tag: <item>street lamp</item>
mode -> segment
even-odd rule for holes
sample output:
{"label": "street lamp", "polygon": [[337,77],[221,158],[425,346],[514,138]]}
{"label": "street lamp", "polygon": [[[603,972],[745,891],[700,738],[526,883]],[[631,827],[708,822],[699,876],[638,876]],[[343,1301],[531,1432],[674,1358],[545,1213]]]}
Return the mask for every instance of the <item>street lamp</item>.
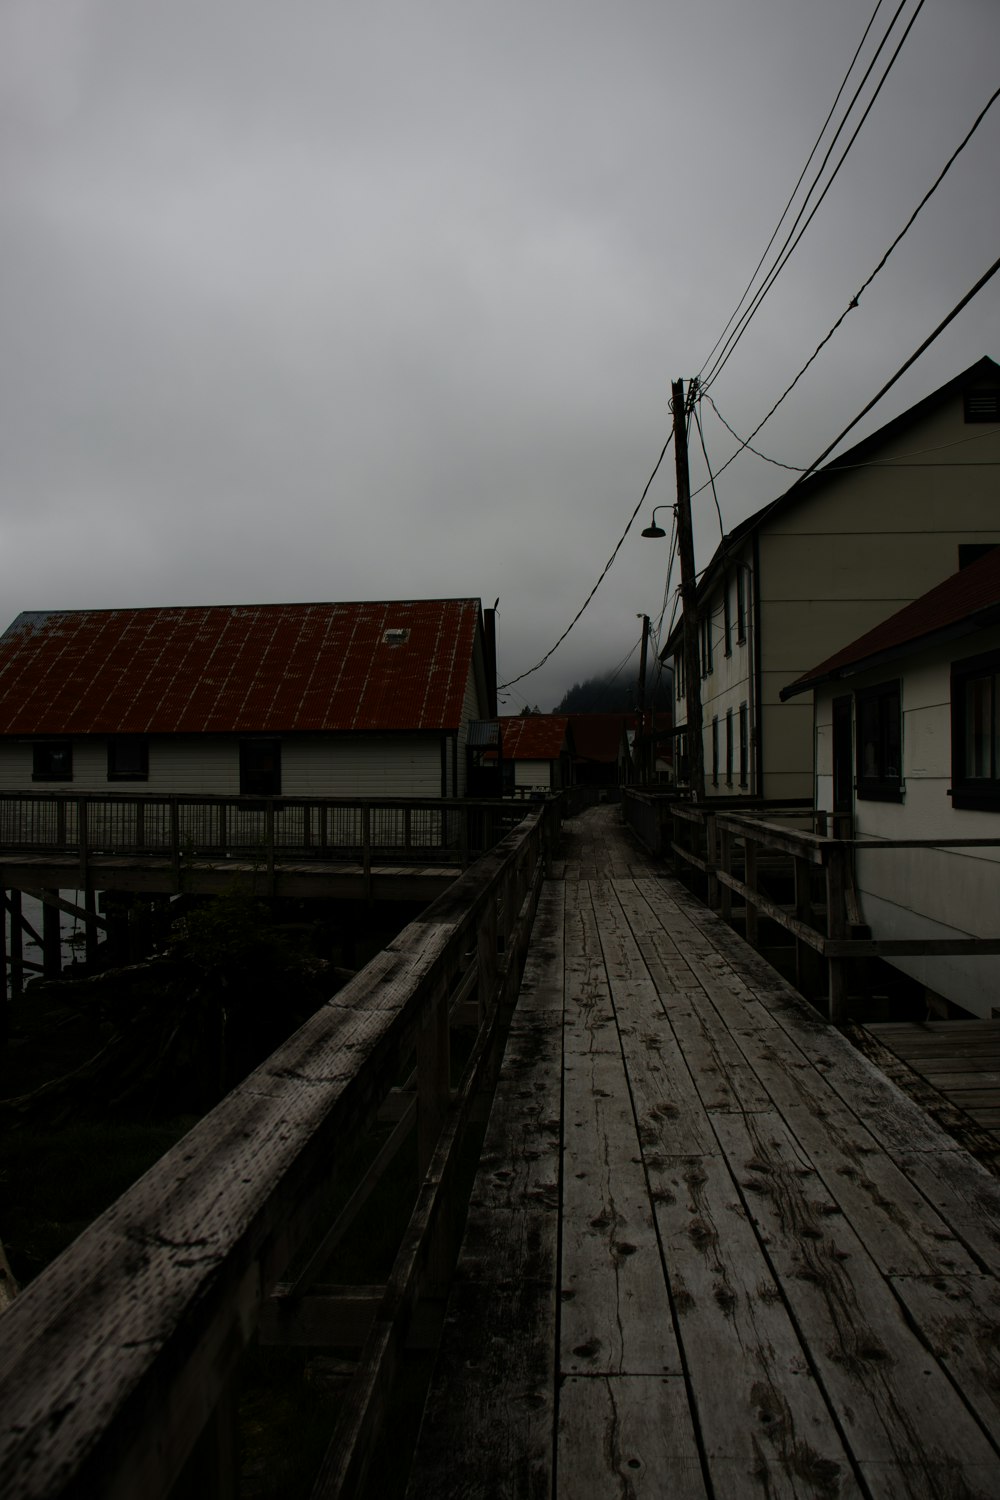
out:
{"label": "street lamp", "polygon": [[656,524],[655,517],[657,510],[665,508],[675,509],[673,505],[662,504],[654,507],[652,514],[651,524],[641,532],[641,537],[652,538],[662,538],[666,536],[665,530]]}

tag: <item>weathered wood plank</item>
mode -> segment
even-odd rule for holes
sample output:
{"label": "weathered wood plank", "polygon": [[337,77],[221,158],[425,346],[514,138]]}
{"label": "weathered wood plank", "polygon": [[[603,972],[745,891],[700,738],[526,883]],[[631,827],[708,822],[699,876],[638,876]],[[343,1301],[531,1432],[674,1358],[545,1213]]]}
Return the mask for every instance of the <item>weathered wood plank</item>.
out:
{"label": "weathered wood plank", "polygon": [[799,1326],[807,1329],[812,1360],[852,1451],[878,1494],[907,1494],[915,1454],[920,1454],[926,1475],[924,1493],[960,1493],[962,1483],[970,1493],[994,1494],[1000,1486],[1000,1458],[966,1407],[943,1369],[918,1338],[865,1247],[821,1187],[811,1163],[799,1151],[777,1117],[719,1115],[715,1123],[745,1202],[767,1244],[768,1256]]}
{"label": "weathered wood plank", "polygon": [[580,1500],[585,1497],[615,1496],[623,1500],[704,1500],[706,1490],[684,1383],[679,1377],[622,1376],[571,1376],[564,1381],[560,1393],[556,1500]]}
{"label": "weathered wood plank", "polygon": [[683,1351],[692,1384],[713,1493],[738,1497],[759,1491],[769,1496],[841,1495],[852,1492],[851,1465],[822,1392],[813,1377],[808,1356],[789,1317],[781,1291],[733,1183],[722,1154],[711,1156],[676,1158],[651,1171],[650,1176]]}
{"label": "weathered wood plank", "polygon": [[971,1276],[949,1277],[894,1277],[890,1283],[935,1356],[951,1374],[955,1384],[993,1440],[1000,1448],[1000,1290],[994,1277]]}
{"label": "weathered wood plank", "polygon": [[565,1055],[565,1117],[560,1362],[564,1373],[653,1374],[679,1373],[680,1365],[662,1267],[621,1054],[599,1053]]}

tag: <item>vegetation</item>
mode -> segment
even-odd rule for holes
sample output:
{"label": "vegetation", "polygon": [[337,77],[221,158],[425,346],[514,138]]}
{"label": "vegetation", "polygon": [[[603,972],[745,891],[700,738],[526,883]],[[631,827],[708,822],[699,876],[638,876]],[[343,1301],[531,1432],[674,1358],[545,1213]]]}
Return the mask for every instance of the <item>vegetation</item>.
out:
{"label": "vegetation", "polygon": [[[627,675],[618,671],[611,671],[602,675],[593,676],[573,685],[552,712],[561,714],[598,712],[625,713],[635,711],[637,695],[636,672],[631,672]],[[651,669],[647,675],[646,698],[647,706],[652,705],[655,687],[657,710],[666,706],[665,676]]]}

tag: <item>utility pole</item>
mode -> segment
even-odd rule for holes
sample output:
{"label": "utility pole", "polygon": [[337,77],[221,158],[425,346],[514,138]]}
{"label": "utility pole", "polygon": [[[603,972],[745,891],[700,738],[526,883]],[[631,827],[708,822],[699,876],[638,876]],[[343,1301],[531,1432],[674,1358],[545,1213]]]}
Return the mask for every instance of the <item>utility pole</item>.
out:
{"label": "utility pole", "polygon": [[672,407],[677,487],[677,537],[681,579],[681,596],[683,616],[683,651],[686,697],[688,756],[691,789],[695,801],[702,802],[705,795],[704,754],[700,684],[699,621],[690,498],[685,400],[683,380],[672,381]]}
{"label": "utility pole", "polygon": [[643,625],[637,696],[637,724],[635,740],[636,767],[640,784],[645,784],[650,780],[645,719],[645,702],[648,646],[650,627],[649,615],[642,614]]}

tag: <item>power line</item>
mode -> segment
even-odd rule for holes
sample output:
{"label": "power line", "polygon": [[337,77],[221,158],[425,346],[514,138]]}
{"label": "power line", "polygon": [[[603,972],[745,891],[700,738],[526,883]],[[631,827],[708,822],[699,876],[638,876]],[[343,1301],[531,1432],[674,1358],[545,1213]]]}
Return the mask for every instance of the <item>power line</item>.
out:
{"label": "power line", "polygon": [[752,440],[791,392],[825,346],[839,329],[849,313],[859,305],[860,298],[886,264],[893,252],[909,231],[920,213],[937,190],[954,163],[973,137],[1000,94],[999,87],[984,106],[965,135],[877,264],[854,295],[845,309],[796,375],[759,423],[743,446],[748,447]]}
{"label": "power line", "polygon": [[605,566],[584,602],[567,627],[546,654],[530,669],[499,685],[497,691],[503,691],[533,674],[547,662],[569,634],[579,620],[593,598],[612,565],[641,509],[650,488],[673,438],[673,431],[667,438],[636,506],[625,528]]}
{"label": "power line", "polygon": [[875,7],[825,120],[769,240],[739,301],[698,373],[700,377],[723,341],[741,310],[788,213],[796,194],[815,155],[834,113],[884,0],[877,0]]}
{"label": "power line", "polygon": [[841,126],[835,136],[774,264],[705,379],[705,385],[710,386],[718,377],[778,276],[794,252],[832,186],[869,115],[925,2],[918,0],[918,4],[837,164],[797,235],[795,231],[829,158],[836,140],[894,25],[907,0],[902,0],[881,43],[852,100]]}
{"label": "power line", "polygon": [[[986,431],[949,442],[914,450],[891,459],[869,460],[858,464],[844,465],[838,464],[831,466],[839,471],[876,467],[922,468],[950,467],[1000,467],[1000,460],[962,460],[922,463],[909,461],[928,453],[941,452],[993,437],[992,431]],[[771,465],[800,474],[810,473],[808,468],[783,462],[765,454],[751,444],[750,439],[743,440],[720,411],[714,399],[707,392],[705,397],[722,424],[740,445],[740,451],[745,449]],[[738,451],[731,456],[730,462],[740,455]]]}
{"label": "power line", "polygon": [[993,264],[897,371],[875,396],[810,466],[807,473],[814,471],[852,429],[877,403],[964,308],[988,283],[1000,268],[1000,257]]}

